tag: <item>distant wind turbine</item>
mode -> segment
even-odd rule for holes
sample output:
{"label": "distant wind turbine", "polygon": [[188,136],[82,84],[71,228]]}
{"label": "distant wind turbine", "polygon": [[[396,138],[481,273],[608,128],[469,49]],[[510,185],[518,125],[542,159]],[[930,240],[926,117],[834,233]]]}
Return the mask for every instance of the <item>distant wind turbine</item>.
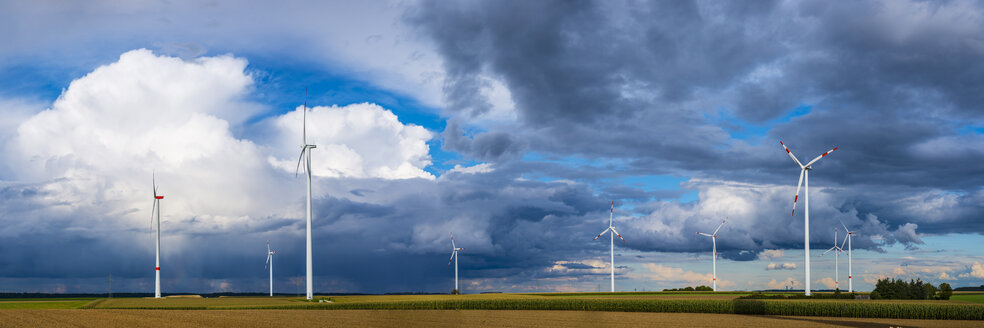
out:
{"label": "distant wind turbine", "polygon": [[592,239],[594,240],[598,239],[602,235],[611,231],[611,292],[615,292],[614,279],[615,266],[614,263],[614,237],[617,235],[624,243],[625,241],[618,232],[614,229],[613,222],[613,216],[614,202],[612,202],[610,213],[610,222],[608,228],[594,238]]}
{"label": "distant wind turbine", "polygon": [[835,285],[835,289],[839,289],[839,253],[844,251],[836,244],[837,234],[837,229],[835,226],[834,233],[834,238],[833,236],[834,243],[832,247],[824,252],[820,255],[821,257],[831,251],[835,251],[835,280],[834,278]]}
{"label": "distant wind turbine", "polygon": [[717,291],[716,283],[717,279],[716,272],[716,241],[717,233],[720,229],[726,222],[724,219],[720,225],[716,228],[712,234],[708,234],[699,232],[696,232],[697,234],[713,238],[712,239],[712,252],[713,256],[712,261],[713,278],[712,282],[713,286],[713,291]]}
{"label": "distant wind turbine", "polygon": [[273,296],[273,266],[272,262],[273,256],[276,252],[275,251],[271,251],[269,241],[267,241],[267,250],[268,248],[267,255],[266,266],[269,266],[269,280],[270,296]]}
{"label": "distant wind turbine", "polygon": [[157,194],[156,176],[152,175],[153,192],[154,200],[150,224],[151,224],[151,229],[154,230],[154,222],[155,214],[157,219],[156,240],[156,248],[155,252],[156,256],[155,275],[155,298],[161,298],[160,273],[160,205],[160,201],[165,196]]}
{"label": "distant wind turbine", "polygon": [[793,206],[792,215],[795,215],[795,208],[799,192],[801,185],[805,190],[805,204],[804,231],[805,285],[805,295],[811,295],[810,265],[809,230],[809,205],[808,172],[813,169],[811,165],[832,152],[838,149],[838,146],[820,155],[804,165],[794,156],[784,143],[779,142],[787,153],[801,169],[801,171]]}
{"label": "distant wind turbine", "polygon": [[306,248],[306,299],[313,299],[312,258],[312,208],[311,197],[312,193],[311,188],[312,179],[311,170],[311,163],[310,150],[317,146],[306,142],[306,105],[307,89],[305,89],[305,98],[302,113],[303,118],[302,137],[302,147],[295,173],[295,177],[301,165],[301,160],[305,162],[305,169],[307,180],[307,208]]}
{"label": "distant wind turbine", "polygon": [[853,292],[853,284],[852,261],[852,253],[851,248],[852,250],[851,242],[855,231],[850,231],[841,220],[841,223],[845,230],[846,234],[844,241],[841,245],[842,249],[845,241],[847,243],[848,251],[847,249],[849,264],[849,292]]}
{"label": "distant wind turbine", "polygon": [[454,243],[453,232],[451,232],[452,253],[448,265],[450,265],[452,260],[454,261],[455,271],[455,286],[454,290],[456,294],[460,294],[460,291],[458,281],[458,255],[457,257],[458,252],[464,250],[464,248],[457,248]]}

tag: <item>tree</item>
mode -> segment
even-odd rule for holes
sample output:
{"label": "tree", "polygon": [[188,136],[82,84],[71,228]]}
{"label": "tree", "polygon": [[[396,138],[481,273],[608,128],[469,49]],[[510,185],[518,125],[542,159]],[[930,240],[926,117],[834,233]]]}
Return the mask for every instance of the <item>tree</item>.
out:
{"label": "tree", "polygon": [[876,299],[880,299],[881,297],[881,296],[877,290],[876,291],[872,291],[869,295],[869,296],[872,300]]}
{"label": "tree", "polygon": [[952,294],[953,292],[952,288],[951,287],[948,283],[941,283],[939,287],[939,299],[944,300],[948,300]]}
{"label": "tree", "polygon": [[924,291],[924,299],[935,299],[937,290],[932,284],[927,283],[923,285]]}

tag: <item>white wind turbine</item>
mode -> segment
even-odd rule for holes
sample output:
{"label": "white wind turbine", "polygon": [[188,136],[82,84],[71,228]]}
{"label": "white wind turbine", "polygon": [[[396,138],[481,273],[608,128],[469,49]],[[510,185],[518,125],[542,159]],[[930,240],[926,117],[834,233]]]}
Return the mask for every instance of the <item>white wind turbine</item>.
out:
{"label": "white wind turbine", "polygon": [[269,266],[269,279],[270,296],[273,296],[273,275],[272,260],[273,256],[276,252],[275,251],[271,251],[269,241],[267,241],[267,258],[265,266]]}
{"label": "white wind turbine", "polygon": [[160,205],[160,200],[164,198],[163,194],[158,196],[157,191],[156,178],[154,174],[152,177],[154,202],[152,208],[151,223],[151,229],[154,230],[154,222],[155,214],[157,219],[156,240],[156,248],[155,255],[156,253],[155,278],[155,298],[161,298],[160,275]]}
{"label": "white wind turbine", "polygon": [[316,148],[316,145],[306,143],[306,102],[307,90],[305,90],[305,99],[302,113],[303,117],[302,138],[302,147],[295,173],[295,177],[301,165],[302,159],[305,163],[305,169],[307,180],[307,213],[306,244],[306,299],[313,299],[312,258],[312,223],[311,182],[312,182],[310,149]]}
{"label": "white wind turbine", "polygon": [[451,232],[452,253],[448,265],[450,265],[452,260],[454,261],[455,269],[455,286],[454,291],[460,295],[460,291],[458,283],[458,257],[457,255],[459,251],[463,251],[465,248],[457,248],[454,243],[453,232]]}
{"label": "white wind turbine", "polygon": [[820,255],[821,257],[831,251],[835,251],[835,289],[839,289],[839,253],[844,251],[836,244],[837,234],[837,229],[835,226],[834,233],[834,238],[833,236],[834,243],[832,247],[824,252]]}
{"label": "white wind turbine", "polygon": [[601,233],[596,236],[593,240],[598,239],[602,235],[611,231],[612,235],[611,236],[611,292],[615,292],[614,279],[615,266],[614,265],[614,237],[617,235],[624,243],[625,241],[618,232],[614,229],[613,224],[613,214],[614,202],[612,202],[610,213],[610,220],[609,227]]}
{"label": "white wind turbine", "polygon": [[811,295],[810,265],[809,230],[809,202],[808,179],[808,172],[812,169],[811,165],[832,152],[838,149],[838,146],[820,155],[804,165],[798,160],[784,144],[780,140],[780,143],[789,156],[800,166],[801,172],[794,201],[793,209],[791,215],[795,215],[795,208],[799,192],[801,186],[805,187],[805,206],[804,231],[805,285],[805,295]]}
{"label": "white wind turbine", "polygon": [[727,222],[724,219],[720,225],[716,228],[712,234],[697,232],[696,233],[700,235],[706,236],[712,238],[712,250],[713,254],[712,265],[713,278],[712,282],[713,286],[713,291],[717,291],[716,282],[717,278],[716,273],[716,241],[717,233],[722,226]]}
{"label": "white wind turbine", "polygon": [[853,284],[852,261],[851,241],[855,231],[850,231],[841,220],[841,223],[845,230],[846,234],[844,241],[842,242],[841,249],[846,241],[848,247],[847,254],[848,252],[849,268],[849,292],[853,292]]}

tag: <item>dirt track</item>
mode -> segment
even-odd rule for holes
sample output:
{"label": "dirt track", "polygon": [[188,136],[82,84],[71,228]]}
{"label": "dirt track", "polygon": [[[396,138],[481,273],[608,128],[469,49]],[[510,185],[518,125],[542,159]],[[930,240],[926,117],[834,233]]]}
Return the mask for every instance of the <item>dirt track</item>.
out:
{"label": "dirt track", "polygon": [[0,315],[0,327],[248,327],[275,327],[298,326],[337,327],[622,327],[659,326],[704,327],[967,327],[983,327],[984,322],[969,321],[871,319],[808,317],[751,316],[722,314],[640,313],[614,312],[544,311],[498,311],[476,310],[457,311],[425,310],[1,310]]}

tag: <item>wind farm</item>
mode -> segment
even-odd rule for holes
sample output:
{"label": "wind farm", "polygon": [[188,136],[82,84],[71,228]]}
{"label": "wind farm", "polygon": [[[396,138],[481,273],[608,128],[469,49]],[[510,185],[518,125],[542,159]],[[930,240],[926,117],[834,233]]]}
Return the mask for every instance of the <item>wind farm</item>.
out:
{"label": "wind farm", "polygon": [[315,326],[420,327],[743,326],[974,327],[984,322],[984,210],[984,46],[984,3],[964,0],[772,1],[402,1],[192,2],[172,1],[3,4],[0,17],[0,157],[0,327]]}

